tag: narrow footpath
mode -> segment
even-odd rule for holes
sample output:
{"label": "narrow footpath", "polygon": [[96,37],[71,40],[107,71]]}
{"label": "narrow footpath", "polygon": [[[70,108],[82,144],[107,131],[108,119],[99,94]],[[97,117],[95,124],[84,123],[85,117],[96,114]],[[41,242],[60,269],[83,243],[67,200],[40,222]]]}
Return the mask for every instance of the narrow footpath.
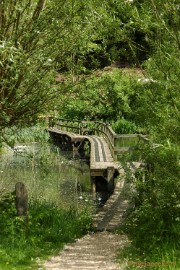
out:
{"label": "narrow footpath", "polygon": [[114,193],[102,208],[100,212],[95,215],[94,221],[95,233],[91,233],[86,235],[80,239],[78,239],[75,243],[66,245],[62,251],[58,255],[53,257],[44,263],[43,267],[47,270],[113,270],[124,270],[116,261],[116,257],[117,251],[129,243],[125,235],[119,235],[113,232],[122,222],[124,217],[123,215],[128,205],[128,202],[125,198],[125,193],[126,187],[124,181],[120,180],[117,184]]}

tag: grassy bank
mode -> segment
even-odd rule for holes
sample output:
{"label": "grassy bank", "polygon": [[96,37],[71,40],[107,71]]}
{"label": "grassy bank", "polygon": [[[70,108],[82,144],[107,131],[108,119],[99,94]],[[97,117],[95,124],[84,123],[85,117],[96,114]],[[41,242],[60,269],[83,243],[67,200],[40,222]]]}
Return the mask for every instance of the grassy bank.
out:
{"label": "grassy bank", "polygon": [[24,220],[16,216],[16,212],[14,200],[14,195],[9,194],[1,198],[0,205],[0,237],[1,241],[0,246],[0,269],[7,270],[17,270],[38,269],[38,262],[43,259],[47,258],[50,255],[55,254],[63,247],[65,243],[71,242],[84,234],[91,228],[91,218],[89,213],[85,209],[80,211],[72,208],[67,210],[59,208],[53,204],[45,201],[31,201],[29,208],[29,220],[28,225],[24,225]]}
{"label": "grassy bank", "polygon": [[[0,201],[0,270],[17,270],[38,269],[41,261],[49,256],[57,253],[67,243],[71,242],[85,234],[91,227],[91,210],[89,205],[81,205],[77,203],[76,184],[76,179],[81,179],[81,172],[71,166],[71,161],[67,160],[60,154],[55,151],[51,151],[50,145],[48,144],[49,136],[44,130],[44,126],[36,125],[36,126],[19,130],[15,128],[6,130],[4,134],[4,141],[11,147],[18,145],[27,146],[23,152],[12,152],[12,149],[7,154],[2,155],[2,161],[0,165],[0,178],[1,182]],[[14,184],[19,181],[23,181],[27,188],[29,199],[29,216],[28,225],[24,226],[24,220],[16,216],[15,198],[11,190],[14,190]],[[39,148],[37,144],[30,144],[33,142],[39,142]],[[83,178],[87,178],[87,174],[84,174]]]}
{"label": "grassy bank", "polygon": [[136,245],[134,244],[136,243],[131,243],[129,247],[127,247],[122,251],[118,254],[118,260],[121,266],[122,266],[127,270],[136,270],[140,269],[157,270],[179,270],[180,268],[180,254],[179,247],[175,244],[171,242],[167,241],[165,241],[155,245],[153,248],[152,245],[149,249],[145,249],[144,247],[143,238],[141,247]]}

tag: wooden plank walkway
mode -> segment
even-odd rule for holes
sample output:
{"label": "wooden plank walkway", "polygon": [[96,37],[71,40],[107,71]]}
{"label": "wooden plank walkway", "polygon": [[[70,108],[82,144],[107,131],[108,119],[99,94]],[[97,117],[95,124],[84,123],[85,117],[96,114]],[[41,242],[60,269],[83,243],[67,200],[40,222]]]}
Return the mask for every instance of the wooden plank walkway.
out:
{"label": "wooden plank walkway", "polygon": [[122,262],[121,265],[117,263],[116,258],[117,252],[130,244],[129,243],[128,236],[114,233],[114,229],[115,230],[123,223],[124,219],[124,215],[126,210],[128,206],[128,202],[125,195],[125,191],[128,187],[124,180],[124,170],[121,169],[122,173],[121,178],[117,184],[114,193],[104,206],[95,216],[93,224],[95,231],[86,235],[81,238],[76,240],[76,242],[71,244],[67,244],[61,252],[57,255],[44,262],[43,266],[44,266],[46,270],[91,270],[123,270],[127,268],[127,262]]}
{"label": "wooden plank walkway", "polygon": [[111,168],[115,171],[119,169],[119,163],[115,162],[114,161],[112,156],[108,145],[104,138],[95,136],[87,136],[87,139],[90,141],[91,145],[91,150],[90,165],[91,175],[97,176],[99,175],[101,176],[103,171],[105,171],[109,168]]}
{"label": "wooden plank walkway", "polygon": [[[111,152],[107,143],[103,137],[99,137],[95,135],[82,135],[57,129],[58,128],[47,128],[50,133],[60,134],[59,135],[68,137],[72,144],[79,142],[83,142],[85,139],[89,141],[91,146],[90,155],[90,170],[91,176],[106,176],[108,181],[109,179],[110,181],[112,174],[117,173],[120,167],[119,163],[114,161]],[[109,178],[108,176],[109,173]]]}

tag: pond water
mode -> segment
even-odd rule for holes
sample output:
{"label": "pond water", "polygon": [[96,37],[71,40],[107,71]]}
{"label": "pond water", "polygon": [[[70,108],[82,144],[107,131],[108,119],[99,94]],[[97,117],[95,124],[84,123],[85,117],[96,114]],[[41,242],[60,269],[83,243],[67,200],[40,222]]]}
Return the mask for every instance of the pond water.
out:
{"label": "pond water", "polygon": [[89,167],[85,161],[81,160],[74,160],[70,158],[70,153],[63,153],[56,147],[47,143],[41,144],[37,143],[33,143],[28,145],[16,145],[14,149],[6,148],[0,156],[0,193],[10,192],[14,191],[15,185],[18,182],[23,182],[27,187],[29,199],[36,199],[49,201],[54,203],[61,207],[65,208],[75,206],[79,207],[89,205],[96,206],[98,200],[97,196],[94,200],[91,190],[90,172]]}

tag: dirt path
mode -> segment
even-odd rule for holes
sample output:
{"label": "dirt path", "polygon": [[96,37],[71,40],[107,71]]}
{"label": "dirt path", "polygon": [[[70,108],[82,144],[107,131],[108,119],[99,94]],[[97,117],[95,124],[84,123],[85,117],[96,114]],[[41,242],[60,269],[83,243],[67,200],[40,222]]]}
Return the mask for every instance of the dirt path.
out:
{"label": "dirt path", "polygon": [[112,230],[119,226],[123,220],[123,214],[127,207],[128,203],[125,198],[125,194],[126,186],[123,181],[117,183],[114,193],[101,210],[96,216],[94,220],[94,226],[97,232],[86,235],[80,239],[78,239],[75,243],[66,245],[64,249],[56,256],[45,262],[44,266],[46,270],[87,270],[91,269],[96,270],[123,270],[116,261],[116,255],[118,250],[124,247],[124,245],[129,244],[126,236],[113,233]]}
{"label": "dirt path", "polygon": [[89,234],[78,240],[73,244],[66,245],[63,251],[57,256],[53,257],[48,261],[46,261],[44,265],[46,270],[90,270],[88,269],[97,270],[121,270],[123,269],[117,265],[116,260],[116,256],[117,250],[121,248],[126,244],[127,240],[125,236],[123,236],[104,231],[105,232],[100,232],[93,234]]}

